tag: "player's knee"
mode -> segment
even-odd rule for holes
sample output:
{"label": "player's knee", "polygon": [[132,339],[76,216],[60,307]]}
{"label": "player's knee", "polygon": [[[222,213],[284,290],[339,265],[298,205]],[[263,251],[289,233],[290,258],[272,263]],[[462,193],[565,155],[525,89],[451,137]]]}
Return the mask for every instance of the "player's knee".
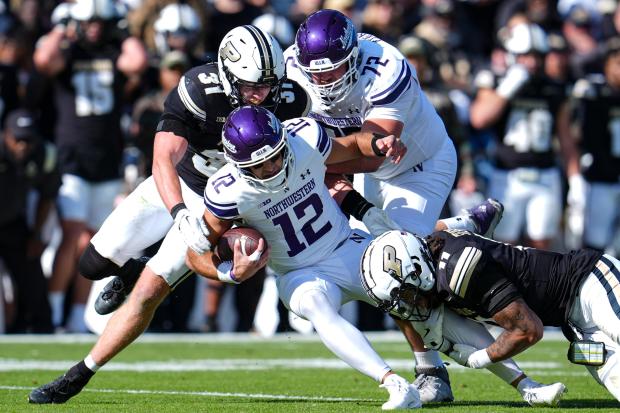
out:
{"label": "player's knee", "polygon": [[304,293],[299,302],[299,308],[303,317],[311,321],[318,316],[327,315],[336,312],[336,310],[326,294],[322,291],[318,290],[309,290]]}
{"label": "player's knee", "polygon": [[133,308],[140,314],[154,312],[170,291],[170,287],[162,278],[155,275],[147,274],[146,278],[141,277],[131,293],[128,303]]}
{"label": "player's knee", "polygon": [[78,269],[81,274],[86,278],[92,280],[100,280],[113,274],[113,273],[120,268],[110,260],[98,253],[92,243],[89,243],[79,260]]}

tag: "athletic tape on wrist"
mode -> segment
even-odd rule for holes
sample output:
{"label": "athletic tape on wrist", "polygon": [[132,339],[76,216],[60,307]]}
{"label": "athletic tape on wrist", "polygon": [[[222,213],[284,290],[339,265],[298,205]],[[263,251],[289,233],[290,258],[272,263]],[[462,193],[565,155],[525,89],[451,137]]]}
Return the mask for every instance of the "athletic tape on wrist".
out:
{"label": "athletic tape on wrist", "polygon": [[239,282],[234,275],[233,270],[233,261],[222,261],[217,267],[217,276],[220,281],[228,283],[239,284]]}

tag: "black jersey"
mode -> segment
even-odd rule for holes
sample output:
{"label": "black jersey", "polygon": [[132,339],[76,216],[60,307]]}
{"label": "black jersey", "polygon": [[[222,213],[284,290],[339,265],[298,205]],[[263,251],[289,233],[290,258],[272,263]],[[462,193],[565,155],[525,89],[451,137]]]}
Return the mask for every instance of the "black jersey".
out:
{"label": "black jersey", "polygon": [[58,116],[55,129],[55,141],[58,147],[59,163],[62,172],[74,174],[93,182],[120,178],[120,166],[122,157],[123,141],[120,126],[120,121],[122,106],[121,101],[126,78],[115,66],[120,54],[120,47],[112,44],[95,49],[84,49],[77,43],[71,45],[66,52],[66,67],[58,76],[54,85],[55,104]]}
{"label": "black jersey", "polygon": [[[507,107],[498,121],[493,128],[498,140],[494,158],[496,166],[501,169],[513,169],[521,167],[548,168],[556,165],[552,142],[555,129],[556,115],[562,103],[567,97],[566,86],[545,77],[537,77],[531,79],[509,102]],[[488,70],[477,75],[476,81],[477,87],[495,88],[499,83],[501,79]]]}
{"label": "black jersey", "polygon": [[581,148],[584,155],[583,174],[586,179],[591,182],[599,182],[616,183],[620,182],[620,91],[615,90],[605,83],[605,78],[601,76],[592,76],[578,81],[573,89],[572,97],[578,101],[578,115],[581,132]]}
{"label": "black jersey", "polygon": [[502,243],[462,230],[446,230],[433,233],[430,237],[437,237],[445,242],[440,251],[434,251],[433,255],[437,258],[437,288],[449,307],[467,317],[488,319],[518,298],[522,298],[527,304],[540,318],[545,326],[561,326],[567,320],[572,302],[577,293],[582,280],[590,274],[602,253],[594,250],[581,250],[563,254],[529,248],[517,247]]}
{"label": "black jersey", "polygon": [[[177,88],[170,93],[165,102],[164,111],[158,126],[157,130],[171,132],[188,140],[189,146],[183,158],[177,166],[178,174],[190,188],[198,194],[202,195],[208,178],[225,163],[221,141],[222,129],[228,115],[233,109],[223,90],[218,73],[217,63],[209,63],[191,69],[184,74]],[[276,116],[282,121],[306,115],[309,111],[310,99],[306,92],[294,81],[285,81],[282,86],[280,102],[275,112]]]}

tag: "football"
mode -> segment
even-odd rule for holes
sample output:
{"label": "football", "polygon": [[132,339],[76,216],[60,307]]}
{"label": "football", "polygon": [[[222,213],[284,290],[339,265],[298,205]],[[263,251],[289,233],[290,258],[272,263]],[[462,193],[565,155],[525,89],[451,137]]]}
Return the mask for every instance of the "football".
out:
{"label": "football", "polygon": [[246,255],[250,255],[257,249],[260,238],[263,238],[262,234],[258,231],[250,227],[236,227],[228,230],[220,237],[216,249],[216,253],[222,261],[228,261],[233,260],[234,250],[234,243],[238,238],[241,242],[241,251]]}

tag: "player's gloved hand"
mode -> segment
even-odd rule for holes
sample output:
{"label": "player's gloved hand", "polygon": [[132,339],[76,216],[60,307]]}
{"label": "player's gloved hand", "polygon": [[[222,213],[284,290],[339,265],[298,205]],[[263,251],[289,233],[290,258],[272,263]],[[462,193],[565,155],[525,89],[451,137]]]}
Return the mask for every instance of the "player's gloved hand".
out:
{"label": "player's gloved hand", "polygon": [[410,321],[416,331],[420,334],[426,347],[441,352],[448,354],[452,349],[453,344],[445,337],[443,331],[444,307],[443,303],[436,308],[433,308],[428,318],[424,321]]}
{"label": "player's gloved hand", "polygon": [[400,230],[403,228],[396,223],[387,215],[385,211],[374,206],[369,208],[362,218],[363,223],[365,224],[369,232],[374,236],[378,236],[388,231],[393,230]]}
{"label": "player's gloved hand", "polygon": [[474,347],[464,344],[454,344],[452,351],[448,355],[461,365],[472,368],[485,368],[492,363],[485,348],[480,350]]}
{"label": "player's gloved hand", "polygon": [[530,78],[530,75],[527,69],[521,64],[513,64],[507,71],[504,77],[500,82],[496,89],[497,94],[508,100],[512,99],[523,86],[527,83]]}
{"label": "player's gloved hand", "polygon": [[198,254],[202,255],[206,252],[211,249],[211,245],[208,239],[209,231],[202,216],[194,216],[186,207],[177,212],[175,217],[174,222],[188,247]]}

